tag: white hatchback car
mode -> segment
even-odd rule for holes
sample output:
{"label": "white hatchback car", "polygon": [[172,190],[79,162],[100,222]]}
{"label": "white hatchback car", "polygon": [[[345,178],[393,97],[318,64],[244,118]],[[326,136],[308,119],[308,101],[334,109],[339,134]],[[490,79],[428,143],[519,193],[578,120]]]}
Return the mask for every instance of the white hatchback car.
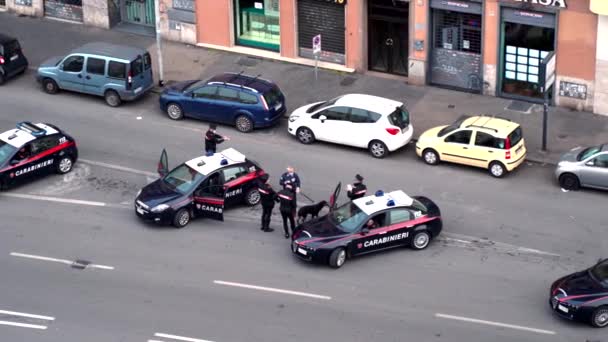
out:
{"label": "white hatchback car", "polygon": [[380,97],[361,94],[347,94],[328,101],[310,104],[296,109],[289,117],[288,131],[302,143],[309,144],[317,140],[363,148],[367,148],[374,157],[381,158],[407,144],[413,136],[413,128],[410,122],[410,116],[404,104],[400,102]]}

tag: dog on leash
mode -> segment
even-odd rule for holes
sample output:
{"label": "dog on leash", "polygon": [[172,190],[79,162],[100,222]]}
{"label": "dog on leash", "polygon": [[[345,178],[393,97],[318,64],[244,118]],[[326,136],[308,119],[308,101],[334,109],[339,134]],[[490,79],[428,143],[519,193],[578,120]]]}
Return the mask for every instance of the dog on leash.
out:
{"label": "dog on leash", "polygon": [[297,214],[298,218],[298,224],[299,224],[305,221],[308,215],[310,215],[313,219],[317,217],[318,217],[319,213],[322,209],[323,207],[328,206],[329,206],[327,202],[323,200],[315,204],[304,206],[299,209]]}

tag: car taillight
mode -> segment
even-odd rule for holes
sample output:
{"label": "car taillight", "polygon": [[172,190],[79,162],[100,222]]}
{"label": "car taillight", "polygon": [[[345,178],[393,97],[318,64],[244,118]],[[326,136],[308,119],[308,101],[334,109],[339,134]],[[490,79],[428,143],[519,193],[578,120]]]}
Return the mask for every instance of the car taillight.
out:
{"label": "car taillight", "polygon": [[5,61],[3,56],[0,56],[0,65],[2,65],[6,62]]}
{"label": "car taillight", "polygon": [[269,107],[264,97],[262,95],[261,97],[261,101],[265,110],[268,111],[269,109]]}
{"label": "car taillight", "polygon": [[396,128],[386,128],[386,130],[389,134],[394,135],[398,134],[400,131],[400,129]]}
{"label": "car taillight", "polygon": [[132,77],[132,73],[133,72],[129,71],[127,79],[127,89],[130,90],[132,86],[132,81],[133,81]]}
{"label": "car taillight", "polygon": [[505,159],[510,159],[511,157],[511,150],[510,152],[511,147],[511,143],[510,138],[507,138],[506,141],[505,145],[505,149],[507,150],[505,154]]}

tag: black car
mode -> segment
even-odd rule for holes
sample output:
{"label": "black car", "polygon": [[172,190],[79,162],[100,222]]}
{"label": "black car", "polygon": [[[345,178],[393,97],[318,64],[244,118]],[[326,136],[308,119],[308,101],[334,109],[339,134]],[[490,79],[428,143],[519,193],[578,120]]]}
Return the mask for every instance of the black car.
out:
{"label": "black car", "polygon": [[223,221],[223,212],[225,208],[244,203],[251,206],[258,204],[261,198],[258,189],[258,178],[265,174],[264,170],[254,161],[248,159],[232,147],[219,153],[210,153],[204,156],[195,158],[180,165],[169,172],[166,152],[163,151],[159,165],[159,179],[141,189],[135,200],[135,213],[142,219],[160,224],[172,224],[179,229],[186,226],[193,217],[206,217]]}
{"label": "black car", "polygon": [[[428,198],[420,196],[410,197],[400,190],[388,193],[378,192],[374,195],[360,198],[336,208],[332,208],[328,214],[319,218],[304,223],[297,227],[292,237],[292,253],[304,260],[317,263],[328,264],[335,269],[341,267],[348,258],[401,246],[409,246],[414,249],[421,250],[427,247],[431,240],[439,235],[442,229],[442,222],[439,207]],[[334,207],[335,200],[340,190],[340,184],[330,200],[330,207]]]}
{"label": "black car", "polygon": [[0,33],[0,86],[7,80],[15,76],[24,72],[28,67],[28,61],[23,54],[21,47],[17,39]]}
{"label": "black car", "polygon": [[558,315],[567,319],[591,324],[592,326],[600,328],[608,326],[608,258],[600,261],[589,269],[560,278],[551,285],[549,302],[552,310]]}
{"label": "black car", "polygon": [[0,135],[0,188],[4,189],[32,179],[52,173],[64,174],[71,171],[78,156],[78,150],[74,139],[58,128],[50,124],[25,122],[17,123],[17,128],[5,132]]}

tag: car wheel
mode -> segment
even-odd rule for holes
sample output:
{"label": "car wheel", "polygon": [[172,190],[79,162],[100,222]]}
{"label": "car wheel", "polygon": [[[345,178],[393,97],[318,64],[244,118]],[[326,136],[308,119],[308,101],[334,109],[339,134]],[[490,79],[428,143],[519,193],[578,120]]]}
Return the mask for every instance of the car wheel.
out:
{"label": "car wheel", "polygon": [[297,130],[296,134],[299,141],[304,144],[310,144],[314,142],[315,138],[314,134],[309,128],[305,127],[302,127]]}
{"label": "car wheel", "polygon": [[385,144],[379,140],[375,140],[371,142],[370,143],[368,148],[373,157],[378,158],[383,158],[388,154],[388,150]]}
{"label": "car wheel", "polygon": [[169,117],[170,118],[174,120],[180,120],[184,117],[182,107],[175,103],[171,103],[169,104],[168,104],[166,112]]}
{"label": "car wheel", "polygon": [[250,206],[254,206],[258,204],[261,200],[261,196],[258,190],[256,189],[251,189],[246,193],[245,198],[245,203]]}
{"label": "car wheel", "polygon": [[111,107],[117,107],[122,103],[121,99],[119,95],[116,91],[112,90],[109,90],[105,92],[104,97],[106,104],[110,106]]}
{"label": "car wheel", "polygon": [[608,306],[602,306],[595,310],[592,315],[591,322],[592,325],[597,328],[603,328],[608,326]]}
{"label": "car wheel", "polygon": [[562,188],[566,190],[578,190],[580,187],[580,182],[577,176],[573,174],[569,173],[564,174],[560,175],[559,179],[559,183]]}
{"label": "car wheel", "polygon": [[59,88],[57,84],[54,80],[47,78],[43,80],[43,87],[45,92],[49,94],[56,94],[59,90]]}
{"label": "car wheel", "polygon": [[0,85],[3,85],[5,83],[5,79],[4,75],[0,73]]}
{"label": "car wheel", "polygon": [[431,239],[431,235],[426,231],[419,231],[418,233],[417,231],[411,241],[411,248],[415,249],[416,250],[422,250],[426,248],[429,244]]}
{"label": "car wheel", "polygon": [[57,173],[61,174],[65,174],[70,172],[72,170],[73,166],[73,162],[71,158],[66,156],[60,159],[57,165]]}
{"label": "car wheel", "polygon": [[505,167],[502,163],[495,161],[491,163],[490,164],[488,170],[491,175],[496,178],[502,178],[507,172],[506,168]]}
{"label": "car wheel", "polygon": [[237,117],[235,125],[236,125],[237,130],[241,131],[239,132],[247,133],[253,130],[253,124],[252,120],[248,117],[244,115],[239,115],[241,116]]}
{"label": "car wheel", "polygon": [[189,211],[185,208],[181,208],[175,215],[173,221],[173,225],[177,228],[182,228],[186,226],[190,221],[191,217]]}
{"label": "car wheel", "polygon": [[343,248],[338,248],[334,250],[333,250],[329,258],[329,266],[333,268],[339,268],[343,266],[346,260],[346,250]]}
{"label": "car wheel", "polygon": [[438,164],[440,160],[438,154],[435,150],[431,149],[425,149],[423,153],[423,159],[425,163],[430,165],[434,165]]}

